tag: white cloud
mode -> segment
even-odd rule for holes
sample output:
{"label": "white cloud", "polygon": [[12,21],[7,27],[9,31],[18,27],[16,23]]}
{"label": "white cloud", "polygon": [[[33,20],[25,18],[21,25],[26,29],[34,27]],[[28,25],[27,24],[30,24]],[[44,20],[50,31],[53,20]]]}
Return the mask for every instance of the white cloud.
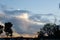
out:
{"label": "white cloud", "polygon": [[29,17],[27,13],[24,13],[15,17],[20,18],[28,20],[28,16]]}
{"label": "white cloud", "polygon": [[[7,11],[3,14],[3,13],[1,13],[2,16],[0,16],[0,20],[2,23],[5,23],[5,22],[12,22],[13,23],[13,29],[14,29],[14,31],[16,31],[17,33],[35,33],[40,30],[40,28],[42,28],[45,23],[44,21],[47,21],[39,18],[41,18],[40,15],[36,15],[34,14],[34,15],[29,14],[29,12],[28,11],[25,12],[25,11],[22,10],[21,12],[20,10],[17,11],[16,9],[15,11],[8,11],[8,12]],[[9,14],[10,12],[11,14]],[[30,15],[31,15],[31,16]],[[35,19],[36,18],[36,19]],[[35,21],[34,20],[35,20]],[[38,21],[39,20],[39,21]],[[43,20],[43,21],[42,20]]]}

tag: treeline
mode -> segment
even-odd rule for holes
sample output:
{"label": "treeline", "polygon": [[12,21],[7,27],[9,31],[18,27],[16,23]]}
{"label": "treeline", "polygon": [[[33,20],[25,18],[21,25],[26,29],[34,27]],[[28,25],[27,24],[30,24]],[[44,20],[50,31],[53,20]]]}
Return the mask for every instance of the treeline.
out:
{"label": "treeline", "polygon": [[38,33],[38,38],[60,38],[60,25],[52,24],[49,23],[45,24],[43,28],[42,27]]}

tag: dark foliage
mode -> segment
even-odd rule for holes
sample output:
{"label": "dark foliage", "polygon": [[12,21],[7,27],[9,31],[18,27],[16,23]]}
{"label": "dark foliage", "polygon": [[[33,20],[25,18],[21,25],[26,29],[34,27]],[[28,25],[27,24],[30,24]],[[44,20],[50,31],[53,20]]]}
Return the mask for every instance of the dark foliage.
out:
{"label": "dark foliage", "polygon": [[12,31],[11,27],[14,25],[10,22],[7,22],[6,24],[5,22],[5,26],[4,30],[7,36],[12,36],[13,31]]}
{"label": "dark foliage", "polygon": [[[60,26],[55,24],[45,24],[44,27],[42,28],[42,30],[40,30],[40,32],[39,31],[38,38],[40,39],[40,38],[60,38],[60,29],[59,29]],[[48,36],[46,36],[44,34],[47,33]],[[42,30],[43,30],[43,31]]]}
{"label": "dark foliage", "polygon": [[3,33],[3,27],[4,26],[0,25],[0,34]]}

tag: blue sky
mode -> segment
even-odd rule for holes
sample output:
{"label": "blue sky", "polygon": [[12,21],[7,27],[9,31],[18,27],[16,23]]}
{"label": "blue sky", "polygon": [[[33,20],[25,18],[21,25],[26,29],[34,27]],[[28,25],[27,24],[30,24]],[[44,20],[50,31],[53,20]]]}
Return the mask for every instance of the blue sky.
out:
{"label": "blue sky", "polygon": [[[44,16],[42,19],[40,18],[41,14],[44,14],[45,15],[45,14],[49,14],[50,15],[49,13],[51,13],[57,16],[60,16],[59,2],[60,3],[60,0],[0,0],[0,7],[1,5],[4,5],[4,7],[7,6],[6,8],[8,8],[8,9],[13,9],[16,10],[16,9],[20,9],[20,12],[21,10],[26,10],[30,12],[30,11],[34,13],[32,16],[30,13],[31,17],[30,18],[32,18],[32,19],[29,19],[29,16],[28,13],[27,14],[25,13],[25,14],[22,14],[21,15],[19,14],[19,15],[17,15],[18,11],[17,11],[16,15],[14,16],[14,14],[12,14],[14,12],[15,13],[15,11],[9,12],[9,11],[7,11],[8,12],[8,14],[6,13],[5,14],[0,14],[0,18],[1,18],[0,21],[3,22],[3,23],[7,21],[8,22],[8,21],[11,21],[15,26],[14,27],[16,28],[16,31],[19,28],[19,33],[20,33],[20,29],[23,30],[23,32],[29,32],[30,33],[32,31],[33,32],[36,31],[37,33],[36,28],[37,28],[37,30],[40,30],[40,26],[42,27],[42,25],[40,25],[40,22],[37,22],[37,21],[41,21],[42,20],[42,21],[46,21],[49,22],[50,21],[50,19],[46,19]],[[55,19],[54,19],[54,17],[48,17],[48,18],[51,18],[53,21],[54,22]],[[60,17],[56,18],[59,19],[57,23],[60,21]],[[13,16],[10,15],[10,13],[13,15]],[[40,14],[40,15],[36,15],[36,14]],[[0,9],[0,12],[1,12],[1,9]],[[35,14],[35,13],[37,13]],[[39,17],[37,18],[37,17]],[[33,19],[33,18],[35,18]],[[32,21],[32,20],[34,20]],[[42,23],[43,24],[43,22]],[[4,9],[4,8],[3,8]],[[4,12],[4,11],[3,11]],[[6,12],[6,11],[5,11]],[[23,11],[24,12],[24,11]],[[1,16],[2,15],[2,16]],[[7,17],[6,16],[7,16]],[[14,16],[14,17],[13,16]],[[6,17],[6,18],[5,18]],[[35,20],[36,19],[36,20]],[[34,21],[35,20],[35,21]],[[48,20],[48,21],[47,20]],[[52,22],[52,21],[51,21]],[[45,22],[44,22],[45,23]],[[16,28],[17,27],[17,28]],[[24,29],[23,29],[24,28]]]}
{"label": "blue sky", "polygon": [[59,12],[59,6],[60,0],[0,0],[0,4],[3,4],[8,6],[8,8],[19,9],[23,10],[27,10],[31,11],[35,13],[54,13]]}

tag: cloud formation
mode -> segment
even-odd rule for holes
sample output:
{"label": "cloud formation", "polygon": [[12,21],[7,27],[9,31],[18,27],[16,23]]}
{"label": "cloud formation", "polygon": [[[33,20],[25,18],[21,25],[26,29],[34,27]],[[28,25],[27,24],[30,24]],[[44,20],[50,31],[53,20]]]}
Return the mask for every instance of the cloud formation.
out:
{"label": "cloud formation", "polygon": [[[3,9],[0,13],[0,20],[1,24],[4,24],[6,22],[12,22],[13,24],[13,30],[17,32],[18,33],[29,33],[29,34],[38,32],[40,29],[41,28],[42,28],[45,23],[50,22],[51,22],[50,19],[45,18],[44,15],[47,16],[45,15],[50,15],[51,16],[53,14],[34,14],[32,15],[30,11],[24,10],[5,10],[4,6],[3,5]],[[43,16],[42,17],[42,15],[43,15]]]}

